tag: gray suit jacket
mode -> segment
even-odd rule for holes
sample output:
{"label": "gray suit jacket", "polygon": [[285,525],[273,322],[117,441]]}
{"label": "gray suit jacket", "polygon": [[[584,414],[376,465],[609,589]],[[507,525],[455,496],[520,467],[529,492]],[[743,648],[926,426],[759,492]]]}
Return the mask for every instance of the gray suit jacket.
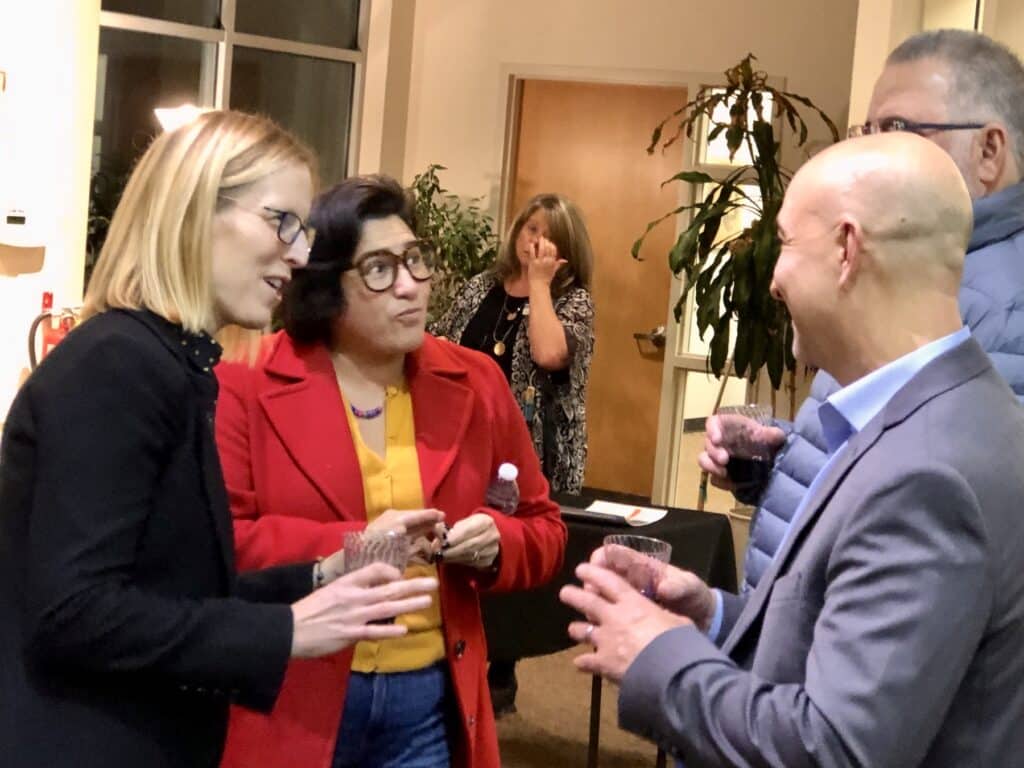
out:
{"label": "gray suit jacket", "polygon": [[721,650],[691,626],[666,632],[650,644],[630,666],[620,688],[620,725],[659,743],[694,768],[698,766],[1012,766],[1024,761],[1024,536],[1021,510],[1024,494],[1024,412],[973,338],[932,361],[898,392],[864,430],[854,435],[806,506],[789,537],[737,619]]}

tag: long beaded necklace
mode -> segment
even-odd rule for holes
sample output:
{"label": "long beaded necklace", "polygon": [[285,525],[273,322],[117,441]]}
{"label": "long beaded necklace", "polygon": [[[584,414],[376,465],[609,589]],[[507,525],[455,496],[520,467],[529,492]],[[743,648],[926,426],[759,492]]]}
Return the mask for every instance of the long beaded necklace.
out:
{"label": "long beaded necklace", "polygon": [[[529,306],[526,302],[513,309],[509,309],[507,301],[511,297],[506,293],[501,310],[498,314],[492,336],[494,343],[492,349],[495,356],[500,357],[504,355],[507,349],[506,342],[513,329],[517,327],[515,320],[520,316],[525,317],[529,316]],[[499,338],[498,331],[503,318],[510,324]]]}

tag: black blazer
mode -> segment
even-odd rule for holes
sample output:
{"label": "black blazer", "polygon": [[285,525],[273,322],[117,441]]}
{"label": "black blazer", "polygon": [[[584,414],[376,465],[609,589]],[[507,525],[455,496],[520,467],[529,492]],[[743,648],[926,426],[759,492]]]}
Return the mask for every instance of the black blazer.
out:
{"label": "black blazer", "polygon": [[210,337],[193,335],[151,313],[114,310],[90,319],[67,337],[26,381],[9,411],[0,454],[0,763],[6,766],[146,766],[215,766],[220,759],[230,701],[264,710],[272,708],[289,658],[293,621],[287,604],[311,590],[309,565],[279,568],[236,579],[231,522],[211,427],[217,386],[210,370],[220,351]]}

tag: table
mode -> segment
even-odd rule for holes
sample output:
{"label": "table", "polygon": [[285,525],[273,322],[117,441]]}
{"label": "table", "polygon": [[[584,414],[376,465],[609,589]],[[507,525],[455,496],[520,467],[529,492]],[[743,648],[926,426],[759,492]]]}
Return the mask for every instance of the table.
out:
{"label": "table", "polygon": [[[737,586],[735,560],[730,524],[726,515],[679,508],[669,508],[667,515],[660,521],[646,526],[634,527],[564,518],[568,529],[568,538],[564,562],[558,574],[545,586],[528,591],[486,596],[483,601],[483,617],[490,658],[495,659],[516,659],[559,652],[575,645],[567,633],[568,624],[578,618],[577,614],[558,600],[558,592],[566,583],[577,583],[574,573],[577,564],[586,560],[607,534],[629,532],[662,539],[672,544],[671,563],[694,572],[712,586],[735,592]],[[595,676],[592,685],[588,766],[596,768],[601,688],[601,679]],[[593,497],[556,496],[562,507],[586,508],[593,501]],[[636,503],[635,498],[603,493],[599,496],[606,500]]]}

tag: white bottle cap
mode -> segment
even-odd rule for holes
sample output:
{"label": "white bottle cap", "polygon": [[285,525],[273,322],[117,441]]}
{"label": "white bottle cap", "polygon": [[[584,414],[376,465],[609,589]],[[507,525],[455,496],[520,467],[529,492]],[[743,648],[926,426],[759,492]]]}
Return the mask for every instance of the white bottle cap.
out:
{"label": "white bottle cap", "polygon": [[518,468],[514,464],[507,462],[500,464],[498,471],[498,477],[503,480],[508,481],[515,481],[518,476]]}

